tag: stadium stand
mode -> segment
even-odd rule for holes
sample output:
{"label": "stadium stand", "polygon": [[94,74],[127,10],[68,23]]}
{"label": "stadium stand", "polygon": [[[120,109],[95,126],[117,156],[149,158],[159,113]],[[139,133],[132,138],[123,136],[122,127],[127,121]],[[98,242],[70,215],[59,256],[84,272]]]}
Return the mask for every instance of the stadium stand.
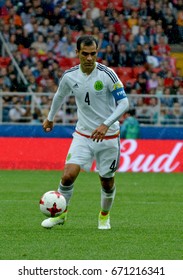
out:
{"label": "stadium stand", "polygon": [[[38,0],[34,1],[26,0],[9,0],[0,2],[0,95],[2,102],[0,102],[0,122],[6,123],[13,122],[40,123],[46,115],[50,105],[51,99],[58,85],[59,80],[65,70],[78,64],[79,61],[75,54],[75,46],[78,36],[85,34],[93,34],[99,41],[99,54],[98,61],[112,67],[122,80],[131,101],[131,106],[138,107],[137,116],[141,124],[162,125],[167,124],[182,125],[183,105],[182,100],[183,92],[183,40],[182,31],[183,25],[182,20],[183,6],[182,1],[174,1],[162,0],[158,1],[132,0],[110,0],[93,1],[83,0],[79,1],[71,0]],[[58,123],[73,124],[71,112],[69,98],[66,106],[60,110],[56,119]],[[17,120],[11,118],[13,109],[20,106],[23,113]],[[156,110],[156,116],[149,113]],[[146,115],[141,116],[146,107]],[[164,102],[164,97],[171,102]],[[74,112],[74,122],[77,120]],[[177,103],[181,105],[179,109]]]}

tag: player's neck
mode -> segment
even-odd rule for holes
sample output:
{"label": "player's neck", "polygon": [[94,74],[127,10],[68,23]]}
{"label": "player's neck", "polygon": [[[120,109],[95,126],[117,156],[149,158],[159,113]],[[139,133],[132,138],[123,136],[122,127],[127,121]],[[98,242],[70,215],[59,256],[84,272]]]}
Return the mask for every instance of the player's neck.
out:
{"label": "player's neck", "polygon": [[84,74],[89,75],[92,73],[95,68],[96,64],[95,64],[93,68],[89,69],[87,69],[81,65],[81,70]]}

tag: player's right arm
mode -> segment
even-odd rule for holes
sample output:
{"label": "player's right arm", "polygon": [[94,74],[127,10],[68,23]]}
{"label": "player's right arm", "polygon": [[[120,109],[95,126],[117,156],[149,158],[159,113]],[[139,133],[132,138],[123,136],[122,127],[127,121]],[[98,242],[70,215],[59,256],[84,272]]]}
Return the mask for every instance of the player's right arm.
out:
{"label": "player's right arm", "polygon": [[44,120],[43,124],[43,128],[45,132],[50,132],[53,128],[53,124],[54,118],[56,114],[61,106],[66,95],[68,95],[70,92],[70,90],[65,81],[65,75],[61,80],[58,88],[56,93],[55,94],[53,99],[52,102],[51,106],[47,119]]}

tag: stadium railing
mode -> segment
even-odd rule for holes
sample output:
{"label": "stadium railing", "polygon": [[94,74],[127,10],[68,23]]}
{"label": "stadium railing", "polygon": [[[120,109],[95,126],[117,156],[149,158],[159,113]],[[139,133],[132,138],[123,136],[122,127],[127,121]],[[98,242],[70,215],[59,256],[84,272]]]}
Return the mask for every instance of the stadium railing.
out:
{"label": "stadium railing", "polygon": [[[161,96],[146,94],[129,94],[128,96],[131,108],[136,108],[136,116],[141,126],[165,126],[163,125],[183,126],[183,96],[179,95],[172,95],[168,96],[162,95]],[[37,93],[25,92],[18,93],[4,92],[0,92],[0,124],[22,123],[29,124],[38,124],[42,122],[46,117],[50,108],[51,102],[54,95],[53,93]],[[66,98],[66,99],[63,105],[57,114],[55,120],[58,125],[74,125],[77,120],[77,112],[75,102],[70,100],[71,96]],[[14,108],[12,115],[16,118],[11,120],[10,112]],[[22,114],[18,113],[22,110]]]}

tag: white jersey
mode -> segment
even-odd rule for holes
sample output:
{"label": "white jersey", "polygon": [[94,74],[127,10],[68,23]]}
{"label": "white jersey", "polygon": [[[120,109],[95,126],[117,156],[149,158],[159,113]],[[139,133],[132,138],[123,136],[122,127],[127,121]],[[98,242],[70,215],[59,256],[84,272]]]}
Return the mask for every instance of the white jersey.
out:
{"label": "white jersey", "polygon": [[[116,104],[123,99],[127,99],[122,82],[120,80],[114,71],[102,64],[96,62],[96,66],[89,76],[81,71],[80,64],[74,67],[69,70],[65,71],[60,81],[58,89],[54,97],[50,112],[49,111],[48,120],[53,121],[55,115],[58,110],[63,102],[65,96],[71,94],[75,96],[76,103],[77,107],[78,119],[76,126],[76,130],[84,134],[90,135],[97,127],[103,123],[110,126],[108,130],[107,135],[111,135],[116,134],[119,130],[119,122],[116,120],[112,120],[110,123],[110,117],[116,109]],[[122,115],[125,112],[121,112]]]}

